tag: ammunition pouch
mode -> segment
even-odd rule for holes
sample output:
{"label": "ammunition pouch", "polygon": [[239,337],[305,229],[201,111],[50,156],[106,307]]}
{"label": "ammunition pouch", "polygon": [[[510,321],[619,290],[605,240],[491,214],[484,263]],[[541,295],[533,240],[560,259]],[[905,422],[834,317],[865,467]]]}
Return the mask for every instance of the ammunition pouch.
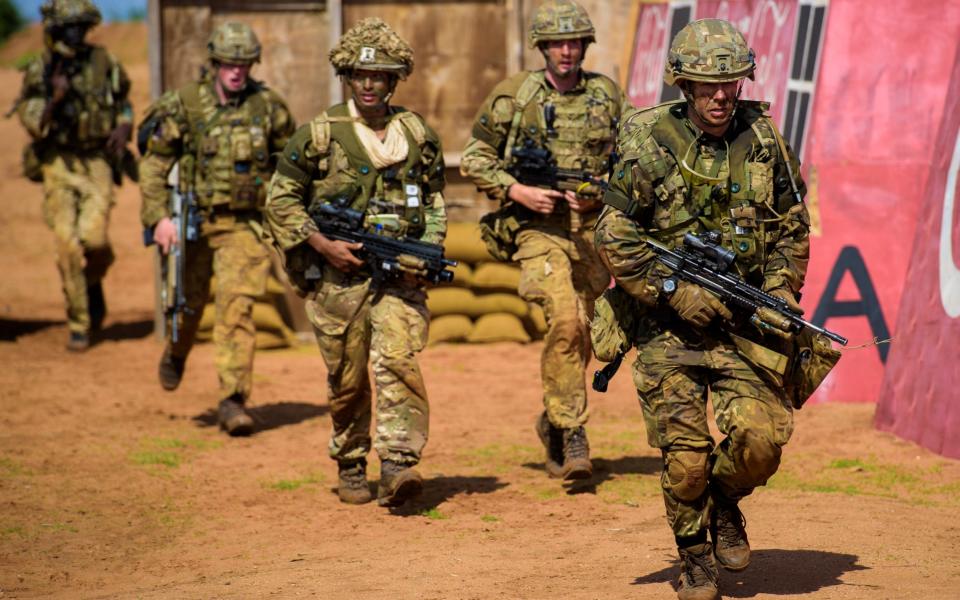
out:
{"label": "ammunition pouch", "polygon": [[22,154],[22,168],[24,177],[33,182],[40,183],[43,181],[42,167],[42,160],[40,154],[40,149],[37,142],[30,142],[24,148]]}
{"label": "ammunition pouch", "polygon": [[603,362],[612,362],[619,353],[625,352],[633,346],[642,309],[637,300],[618,286],[606,290],[595,302],[593,319],[590,324],[590,333],[593,352],[597,359]]}
{"label": "ammunition pouch", "polygon": [[829,339],[825,336],[805,328],[794,340],[795,350],[791,366],[785,379],[784,386],[795,409],[800,409],[823,381],[841,358],[841,352],[833,348]]}
{"label": "ammunition pouch", "polygon": [[522,207],[514,203],[510,203],[497,210],[481,217],[479,224],[480,235],[490,254],[497,260],[503,262],[509,262],[517,251],[516,238],[525,221],[521,215]]}

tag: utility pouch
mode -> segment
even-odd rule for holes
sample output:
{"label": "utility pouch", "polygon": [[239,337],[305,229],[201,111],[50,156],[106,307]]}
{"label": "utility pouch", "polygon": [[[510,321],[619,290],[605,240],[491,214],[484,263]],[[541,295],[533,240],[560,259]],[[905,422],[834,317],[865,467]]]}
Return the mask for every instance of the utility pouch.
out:
{"label": "utility pouch", "polygon": [[795,339],[795,351],[791,366],[785,381],[785,387],[794,408],[799,410],[823,381],[841,358],[841,352],[833,348],[829,339],[825,336],[805,328]]}
{"label": "utility pouch", "polygon": [[639,320],[639,313],[642,309],[637,301],[618,285],[607,290],[595,301],[594,316],[590,324],[590,333],[593,352],[598,360],[609,363],[615,359],[617,355],[631,348],[635,339],[636,327]]}
{"label": "utility pouch", "polygon": [[23,175],[29,180],[40,184],[43,180],[42,167],[42,162],[40,157],[39,150],[36,143],[30,142],[24,148],[22,154],[22,163]]}
{"label": "utility pouch", "polygon": [[518,249],[516,243],[516,237],[522,226],[517,205],[511,203],[493,212],[484,215],[479,222],[480,235],[490,254],[497,260],[503,262],[509,262]]}

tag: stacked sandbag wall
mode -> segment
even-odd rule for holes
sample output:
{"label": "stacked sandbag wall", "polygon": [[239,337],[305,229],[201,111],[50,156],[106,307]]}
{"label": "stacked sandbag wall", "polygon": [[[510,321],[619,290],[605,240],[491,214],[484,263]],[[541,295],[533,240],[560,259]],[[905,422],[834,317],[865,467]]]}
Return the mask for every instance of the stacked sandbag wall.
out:
{"label": "stacked sandbag wall", "polygon": [[[256,349],[269,349],[297,346],[297,336],[284,316],[287,312],[285,301],[285,288],[272,272],[268,277],[265,294],[257,299],[253,311],[253,318],[256,329]],[[213,293],[204,308],[197,336],[198,341],[212,341],[212,332],[215,319],[215,309]],[[215,287],[215,281],[211,281],[211,292]]]}
{"label": "stacked sandbag wall", "polygon": [[521,272],[516,264],[496,262],[488,253],[475,223],[449,223],[445,245],[445,254],[447,258],[459,261],[452,283],[428,289],[428,306],[431,316],[429,344],[446,343],[478,343],[508,341],[524,343],[541,338],[546,330],[546,321],[541,308],[520,298],[517,291]]}

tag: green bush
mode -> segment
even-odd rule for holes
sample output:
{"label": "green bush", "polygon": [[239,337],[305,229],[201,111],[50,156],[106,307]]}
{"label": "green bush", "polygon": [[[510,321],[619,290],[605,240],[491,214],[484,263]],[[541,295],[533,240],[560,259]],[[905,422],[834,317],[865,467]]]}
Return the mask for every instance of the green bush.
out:
{"label": "green bush", "polygon": [[0,0],[0,43],[5,42],[9,36],[20,29],[24,24],[24,20],[16,7],[11,0]]}

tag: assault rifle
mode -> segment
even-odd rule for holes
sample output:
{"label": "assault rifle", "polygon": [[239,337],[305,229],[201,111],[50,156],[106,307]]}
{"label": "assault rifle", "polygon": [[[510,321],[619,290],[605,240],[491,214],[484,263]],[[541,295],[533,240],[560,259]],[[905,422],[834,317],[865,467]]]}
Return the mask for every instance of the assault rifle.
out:
{"label": "assault rifle", "polygon": [[[176,240],[165,256],[159,247],[161,271],[160,276],[160,304],[165,317],[171,320],[170,338],[173,343],[179,342],[179,331],[181,316],[192,311],[187,306],[184,288],[184,278],[187,242],[194,242],[199,239],[201,218],[197,208],[192,186],[180,186],[180,164],[171,171],[170,180],[172,184],[170,204],[170,218],[176,230]],[[154,245],[153,229],[149,228],[144,231],[144,246]]]}
{"label": "assault rifle", "polygon": [[[782,337],[798,333],[807,328],[844,346],[849,342],[847,338],[805,320],[789,308],[785,300],[767,293],[745,282],[729,270],[736,258],[735,253],[720,246],[720,232],[710,231],[698,236],[688,232],[684,237],[684,247],[672,250],[649,238],[643,240],[657,254],[656,259],[673,271],[675,277],[696,284],[713,293],[726,305],[740,309],[750,314],[749,321],[762,330]],[[595,391],[605,392],[608,384],[616,372],[626,352],[622,350],[609,364],[594,373],[592,386]],[[677,283],[674,278],[669,278],[663,283],[664,292],[675,292]]]}
{"label": "assault rifle", "polygon": [[[443,245],[427,243],[411,237],[397,239],[378,232],[385,229],[382,222],[372,222],[374,232],[368,231],[364,212],[333,204],[321,204],[310,213],[321,234],[329,238],[352,243],[361,243],[363,247],[359,252],[359,257],[371,267],[375,279],[398,278],[404,273],[414,273],[419,279],[432,283],[445,283],[453,280],[453,272],[445,268],[457,266],[457,261],[445,259]],[[315,264],[304,273],[307,280],[318,280],[321,275]]]}
{"label": "assault rifle", "polygon": [[522,184],[527,185],[558,190],[568,190],[581,193],[590,186],[595,186],[601,192],[605,191],[608,185],[606,181],[598,178],[588,171],[559,168],[550,150],[535,145],[532,140],[527,139],[522,146],[518,146],[513,149],[511,163],[506,170]]}

